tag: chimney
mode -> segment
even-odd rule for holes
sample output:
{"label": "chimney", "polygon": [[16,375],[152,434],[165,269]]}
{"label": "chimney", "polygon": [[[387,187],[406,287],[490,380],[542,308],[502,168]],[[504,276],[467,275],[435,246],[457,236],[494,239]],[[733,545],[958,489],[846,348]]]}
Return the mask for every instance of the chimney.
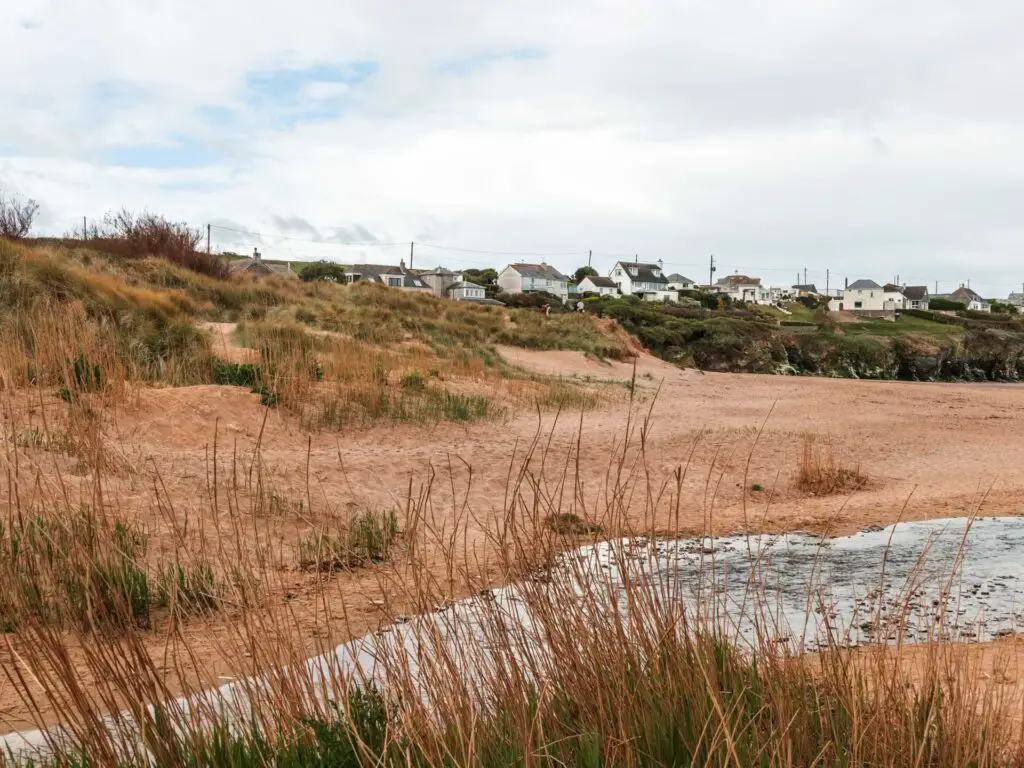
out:
{"label": "chimney", "polygon": [[254,262],[258,264],[261,263],[261,255],[257,248],[254,248],[253,254],[253,258]]}
{"label": "chimney", "polygon": [[399,267],[402,272],[404,272],[406,268],[405,265],[404,258],[400,260],[400,264]]}
{"label": "chimney", "polygon": [[845,279],[844,277],[844,290],[847,290],[848,288],[849,281],[847,276]]}
{"label": "chimney", "polygon": [[657,262],[659,269],[663,269],[663,260],[659,258],[658,262]]}

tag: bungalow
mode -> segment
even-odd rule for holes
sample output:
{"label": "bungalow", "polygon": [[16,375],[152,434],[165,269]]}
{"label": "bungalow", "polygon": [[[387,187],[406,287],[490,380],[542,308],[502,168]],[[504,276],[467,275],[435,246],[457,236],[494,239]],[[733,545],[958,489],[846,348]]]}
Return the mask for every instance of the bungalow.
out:
{"label": "bungalow", "polygon": [[568,278],[553,267],[544,263],[539,264],[515,263],[507,266],[499,273],[497,281],[500,290],[505,293],[513,294],[537,292],[546,292],[559,297],[564,303],[568,298]]}
{"label": "bungalow", "polygon": [[742,303],[767,304],[771,302],[771,290],[763,286],[760,278],[755,278],[736,273],[718,280],[712,288],[713,292],[729,296],[732,300]]}
{"label": "bungalow", "polygon": [[694,281],[678,273],[673,273],[668,276],[668,287],[672,290],[692,290],[697,288],[697,283]]}
{"label": "bungalow", "polygon": [[254,249],[252,258],[235,259],[228,263],[228,271],[231,276],[246,274],[261,277],[275,275],[293,279],[299,277],[288,264],[264,262],[258,249]]}
{"label": "bungalow", "polygon": [[618,286],[611,278],[600,276],[588,276],[579,282],[578,287],[580,293],[594,293],[601,296],[608,295],[616,295],[618,292]]}
{"label": "bungalow", "polygon": [[991,304],[980,295],[968,287],[962,285],[949,296],[952,300],[964,303],[969,311],[987,312],[991,312]]}
{"label": "bungalow", "polygon": [[790,294],[794,297],[801,297],[816,296],[820,294],[815,284],[799,284],[791,286]]}
{"label": "bungalow", "polygon": [[655,263],[628,262],[622,261],[616,263],[609,276],[616,284],[620,292],[625,295],[636,295],[647,301],[678,301],[678,292],[669,288],[667,279],[662,270],[662,261]]}
{"label": "bungalow", "polygon": [[431,288],[426,284],[420,276],[406,269],[403,259],[398,266],[390,265],[360,264],[345,265],[345,275],[348,283],[361,282],[373,282],[411,292],[430,292]]}
{"label": "bungalow", "polygon": [[486,297],[485,287],[472,282],[464,281],[460,281],[447,287],[446,294],[449,298],[455,301],[467,301],[482,304],[486,304],[500,306],[505,306],[502,302]]}
{"label": "bungalow", "polygon": [[930,299],[927,286],[905,286],[902,292],[906,300],[905,309],[925,310],[929,309]]}

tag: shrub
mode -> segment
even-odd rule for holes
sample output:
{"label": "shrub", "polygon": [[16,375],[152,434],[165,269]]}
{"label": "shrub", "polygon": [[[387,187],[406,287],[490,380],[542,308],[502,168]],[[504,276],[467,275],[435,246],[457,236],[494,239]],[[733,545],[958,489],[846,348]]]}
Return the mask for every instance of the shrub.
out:
{"label": "shrub", "polygon": [[198,251],[197,248],[203,237],[201,230],[193,228],[182,222],[172,222],[161,216],[147,212],[136,214],[126,208],[116,212],[108,213],[91,234],[89,244],[91,248],[132,258],[153,256],[164,259],[196,272],[213,277],[224,278],[228,275],[227,266],[219,257]]}
{"label": "shrub", "polygon": [[929,309],[939,311],[963,311],[967,309],[966,303],[956,301],[949,299],[936,297],[929,300]]}
{"label": "shrub", "polygon": [[0,236],[12,239],[20,239],[25,237],[30,233],[39,209],[39,204],[34,200],[0,194]]}
{"label": "shrub", "polygon": [[301,280],[305,282],[321,281],[325,281],[337,283],[342,283],[346,282],[345,271],[344,267],[338,264],[328,261],[322,260],[306,265],[302,270],[300,274]]}
{"label": "shrub", "polygon": [[836,460],[831,445],[820,446],[815,436],[807,433],[803,438],[795,485],[801,490],[817,495],[827,495],[861,489],[868,480],[860,471],[859,467],[850,467]]}
{"label": "shrub", "polygon": [[398,536],[398,520],[395,510],[366,510],[359,513],[336,532],[316,532],[308,534],[299,541],[298,552],[300,568],[307,570],[328,571],[348,569],[381,562],[388,558]]}

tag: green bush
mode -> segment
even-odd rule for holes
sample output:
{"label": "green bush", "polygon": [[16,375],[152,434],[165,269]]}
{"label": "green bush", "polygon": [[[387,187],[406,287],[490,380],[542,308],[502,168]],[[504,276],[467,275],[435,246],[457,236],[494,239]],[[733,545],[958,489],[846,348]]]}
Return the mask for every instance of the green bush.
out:
{"label": "green bush", "polygon": [[965,303],[943,298],[934,297],[929,300],[929,309],[937,311],[963,311],[967,309],[967,305]]}
{"label": "green bush", "polygon": [[300,274],[300,279],[305,282],[322,281],[327,281],[337,283],[346,283],[346,275],[344,267],[338,264],[331,262],[322,260],[305,265]]}

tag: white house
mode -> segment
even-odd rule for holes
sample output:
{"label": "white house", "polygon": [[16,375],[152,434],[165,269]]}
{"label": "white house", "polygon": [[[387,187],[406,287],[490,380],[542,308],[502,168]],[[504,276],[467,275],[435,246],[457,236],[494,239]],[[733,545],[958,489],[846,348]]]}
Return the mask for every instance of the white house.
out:
{"label": "white house", "polygon": [[621,261],[615,264],[609,276],[623,295],[639,295],[644,301],[678,301],[678,292],[670,289],[668,283],[668,278],[664,275],[661,260],[657,264]]}
{"label": "white house", "polygon": [[455,301],[466,301],[499,305],[502,303],[495,300],[487,299],[484,287],[478,284],[466,281],[461,281],[451,285],[446,290],[446,295],[451,299]]}
{"label": "white house", "polygon": [[697,283],[694,281],[678,273],[674,273],[667,276],[669,289],[678,291],[683,290],[692,290],[697,288]]}
{"label": "white house", "polygon": [[715,293],[726,295],[736,302],[745,303],[764,304],[771,303],[772,299],[771,290],[761,284],[761,279],[739,274],[733,274],[720,279],[716,282],[712,289]]}
{"label": "white house", "polygon": [[991,304],[976,292],[969,288],[962,285],[950,295],[951,300],[965,303],[968,310],[982,312],[991,312]]}
{"label": "white house", "polygon": [[616,295],[618,292],[618,286],[611,278],[599,276],[588,276],[579,282],[578,287],[579,293],[594,293],[601,296],[608,295]]}
{"label": "white house", "polygon": [[564,303],[568,298],[568,278],[553,267],[544,263],[540,264],[515,263],[507,266],[498,275],[497,284],[502,292],[512,294],[536,292],[545,292],[558,296]]}
{"label": "white house", "polygon": [[892,285],[882,286],[869,279],[860,279],[846,286],[843,297],[835,300],[840,310],[855,311],[890,312],[905,308],[906,300],[900,287]]}
{"label": "white house", "polygon": [[905,308],[919,310],[929,310],[930,298],[927,286],[905,286],[903,292],[906,302]]}

